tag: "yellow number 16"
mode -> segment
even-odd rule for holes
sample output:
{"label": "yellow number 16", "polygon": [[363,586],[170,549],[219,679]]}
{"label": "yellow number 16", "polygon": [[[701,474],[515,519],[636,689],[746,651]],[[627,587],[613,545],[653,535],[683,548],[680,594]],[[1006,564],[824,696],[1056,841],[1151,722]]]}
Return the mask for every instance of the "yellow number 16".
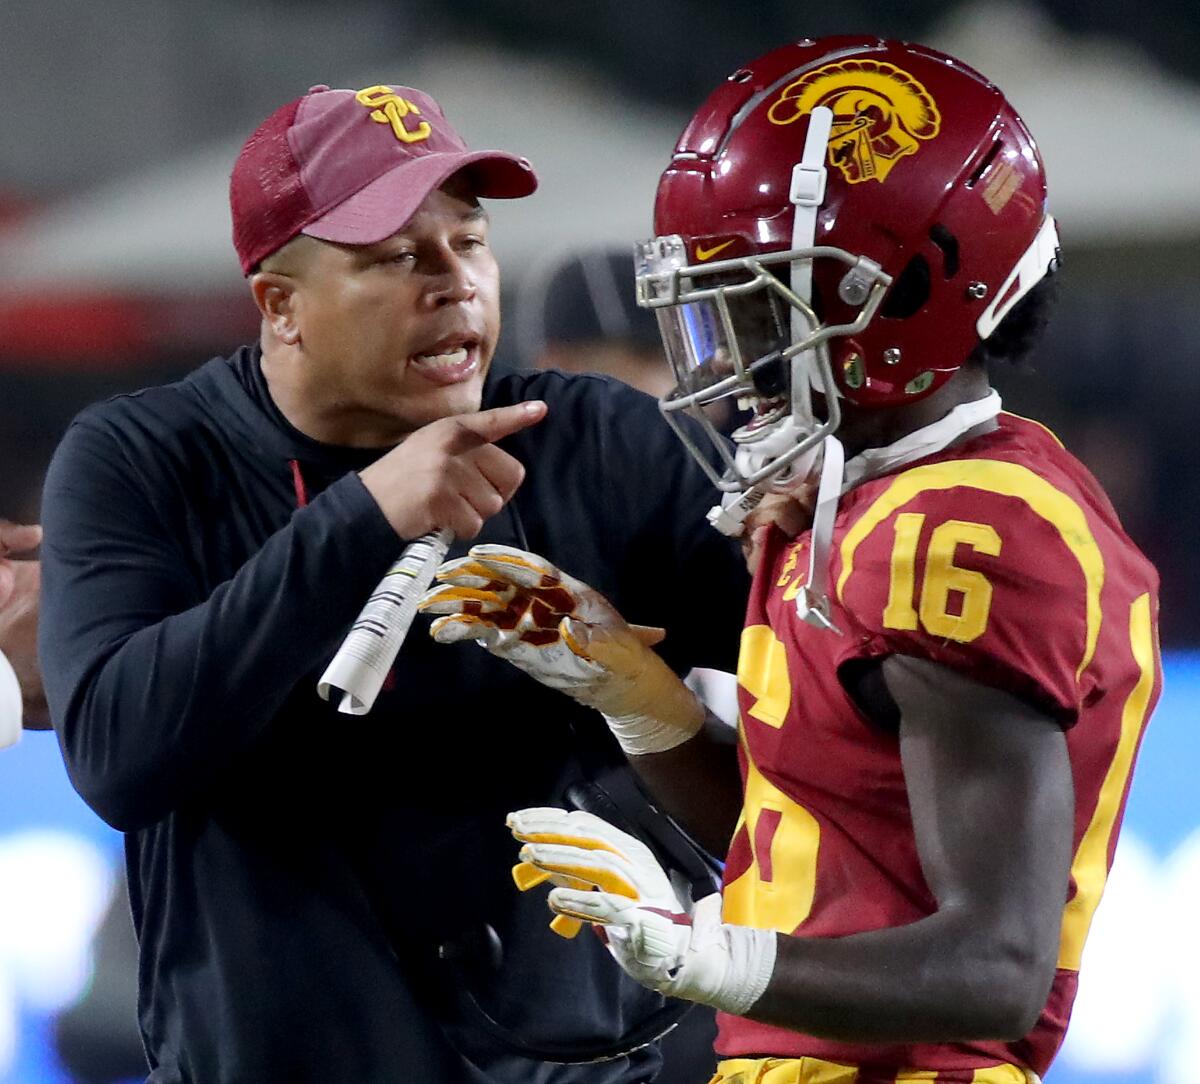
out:
{"label": "yellow number 16", "polygon": [[[992,596],[992,585],[981,572],[960,568],[953,563],[959,545],[969,545],[975,552],[998,557],[1002,545],[1000,537],[990,525],[950,519],[938,525],[930,534],[918,604],[914,608],[916,555],[926,516],[921,513],[900,513],[895,520],[895,542],[891,559],[889,598],[883,614],[884,627],[901,630],[916,630],[922,626],[932,635],[967,643],[976,639],[986,631]],[[951,592],[958,593],[960,605],[956,614],[949,613]]]}

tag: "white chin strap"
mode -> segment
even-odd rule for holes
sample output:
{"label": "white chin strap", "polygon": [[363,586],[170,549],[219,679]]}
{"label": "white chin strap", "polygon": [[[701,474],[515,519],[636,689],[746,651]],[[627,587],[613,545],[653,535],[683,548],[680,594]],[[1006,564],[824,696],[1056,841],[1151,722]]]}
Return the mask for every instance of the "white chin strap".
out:
{"label": "white chin strap", "polygon": [[[818,213],[825,196],[827,178],[826,155],[833,117],[832,110],[820,105],[812,110],[801,160],[793,168],[789,198],[795,208],[792,235],[792,249],[811,250],[815,242]],[[791,289],[799,297],[812,304],[812,259],[802,259],[791,262]],[[800,313],[793,311],[791,329],[793,341],[810,332],[800,326]]]}
{"label": "white chin strap", "polygon": [[[794,208],[791,244],[793,250],[808,250],[814,247],[819,210],[825,197],[827,178],[826,156],[833,117],[832,110],[820,105],[812,110],[801,159],[793,168],[789,198]],[[811,390],[822,386],[816,367],[815,351],[810,350],[793,357],[791,369],[792,412],[808,421],[812,419]],[[790,267],[790,285],[794,294],[811,305],[813,262],[810,258],[792,260]],[[797,342],[811,334],[812,329],[803,325],[801,313],[792,306],[790,317],[791,342]]]}
{"label": "white chin strap", "polygon": [[[794,251],[814,248],[819,209],[825,197],[827,178],[826,157],[833,116],[829,108],[820,105],[812,110],[801,158],[793,167],[789,196],[794,209],[791,244]],[[792,447],[801,431],[814,425],[810,390],[823,387],[815,366],[816,351],[809,350],[793,356],[791,364],[791,417],[776,425],[775,432],[765,439],[737,449],[737,464],[744,475],[753,473],[771,459]],[[745,520],[769,489],[761,483],[743,493],[727,495],[708,515],[709,522],[725,535],[738,536]],[[812,259],[792,260],[790,267],[790,285],[794,294],[812,305]],[[808,337],[813,329],[803,326],[801,313],[791,305],[790,330],[792,343]],[[788,469],[793,477],[803,477],[810,473],[820,446],[814,446],[810,453]]]}
{"label": "white chin strap", "polygon": [[808,624],[841,634],[831,618],[828,592],[829,556],[837,507],[843,489],[844,467],[844,450],[840,441],[830,434],[822,443],[823,455],[810,542],[810,559],[807,581],[796,596],[796,605],[799,616]]}
{"label": "white chin strap", "polygon": [[883,448],[867,449],[845,463],[843,446],[835,436],[829,436],[822,442],[823,458],[810,542],[810,557],[807,581],[796,596],[797,613],[806,623],[829,631],[840,632],[831,620],[828,590],[829,563],[834,525],[840,496],[864,482],[890,472],[906,464],[942,450],[973,428],[996,417],[1001,409],[1001,396],[994,390],[982,399],[958,405],[940,419]]}

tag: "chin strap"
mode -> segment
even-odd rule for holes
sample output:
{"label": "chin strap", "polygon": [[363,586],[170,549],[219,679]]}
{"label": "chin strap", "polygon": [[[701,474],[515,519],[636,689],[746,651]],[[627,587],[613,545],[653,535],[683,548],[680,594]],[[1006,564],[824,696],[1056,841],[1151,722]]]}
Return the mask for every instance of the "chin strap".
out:
{"label": "chin strap", "polygon": [[[801,158],[793,167],[789,195],[793,210],[791,246],[796,251],[810,251],[815,245],[819,211],[825,197],[828,172],[826,161],[833,114],[829,107],[819,106],[811,111]],[[812,388],[820,390],[822,385],[817,368],[817,355],[813,349],[793,356],[791,363],[791,395],[793,416],[803,418],[807,424],[812,420]],[[792,292],[806,303],[812,305],[813,260],[810,256],[790,262],[790,283]],[[801,311],[790,305],[790,339],[794,344],[812,334],[813,328],[803,323]]]}
{"label": "chin strap", "polygon": [[844,472],[844,448],[838,439],[832,435],[825,438],[821,446],[823,453],[810,545],[810,560],[807,581],[796,596],[796,605],[799,616],[808,624],[840,634],[830,615],[830,605],[827,592],[828,562],[837,507],[842,491]]}
{"label": "chin strap", "polygon": [[[811,111],[801,158],[793,167],[788,199],[794,208],[791,242],[792,250],[806,251],[814,248],[819,211],[825,197],[828,173],[826,158],[834,113],[827,107],[818,105]],[[792,446],[798,438],[795,417],[812,420],[811,388],[823,388],[816,369],[816,351],[808,350],[793,357],[791,363],[791,383],[792,417],[779,424],[771,437],[737,449],[738,468],[745,473],[753,473],[768,459]],[[709,522],[724,535],[736,537],[741,534],[745,520],[771,488],[772,480],[765,480],[748,490],[727,495],[708,514]],[[806,257],[790,262],[790,288],[796,296],[811,304],[813,260]],[[802,325],[802,314],[792,305],[790,320],[791,341],[797,342],[809,336],[813,329]],[[790,475],[798,477],[807,475],[821,446],[814,446],[806,457],[789,466]]]}
{"label": "chin strap", "polygon": [[969,430],[996,417],[1001,411],[1001,396],[994,390],[982,399],[958,405],[940,419],[883,448],[867,449],[845,463],[843,447],[836,437],[828,436],[822,444],[823,454],[820,480],[811,534],[809,572],[806,584],[796,596],[797,611],[802,620],[815,627],[841,633],[831,619],[828,592],[829,561],[834,524],[840,497],[862,483],[944,449]]}
{"label": "chin strap", "polygon": [[[825,194],[827,175],[825,160],[833,117],[832,111],[828,107],[818,106],[812,110],[801,159],[793,168],[789,198],[794,207],[792,247],[795,251],[812,249],[815,241],[818,213]],[[807,302],[811,302],[812,290],[812,259],[805,258],[791,262],[791,286],[793,293]],[[809,332],[799,326],[800,313],[793,311],[791,327],[793,342]]]}

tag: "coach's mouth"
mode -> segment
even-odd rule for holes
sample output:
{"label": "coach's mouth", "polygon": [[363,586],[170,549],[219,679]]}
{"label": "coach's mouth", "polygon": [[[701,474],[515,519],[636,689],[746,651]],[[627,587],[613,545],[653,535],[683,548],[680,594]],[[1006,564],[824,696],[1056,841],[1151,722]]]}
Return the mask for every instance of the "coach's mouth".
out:
{"label": "coach's mouth", "polygon": [[433,383],[444,386],[463,382],[475,374],[480,366],[480,341],[475,337],[453,336],[439,341],[428,348],[409,357],[409,366],[423,377]]}

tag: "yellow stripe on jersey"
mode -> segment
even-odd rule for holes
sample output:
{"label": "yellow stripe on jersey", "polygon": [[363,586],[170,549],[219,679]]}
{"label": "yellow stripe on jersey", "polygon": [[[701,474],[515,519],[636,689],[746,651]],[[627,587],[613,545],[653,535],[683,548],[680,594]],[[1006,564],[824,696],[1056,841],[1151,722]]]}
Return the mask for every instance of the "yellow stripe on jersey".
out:
{"label": "yellow stripe on jersey", "polygon": [[[1009,1064],[1002,1064],[975,1070],[971,1077],[972,1084],[1040,1084],[1038,1077],[1031,1071]],[[939,1080],[941,1074],[935,1070],[906,1070],[897,1074],[895,1079],[898,1084],[907,1084],[920,1081],[935,1082]]]}
{"label": "yellow stripe on jersey", "polygon": [[751,861],[746,870],[722,890],[722,917],[728,923],[762,929],[773,929],[790,934],[808,918],[814,901],[821,827],[812,814],[769,781],[755,765],[744,731],[744,722],[739,722],[739,738],[747,765],[742,811],[734,831],[734,838],[745,828]]}
{"label": "yellow stripe on jersey", "polygon": [[1032,511],[1054,527],[1079,564],[1086,582],[1086,636],[1085,651],[1076,671],[1077,680],[1091,662],[1101,627],[1100,601],[1105,575],[1103,558],[1082,509],[1074,500],[1030,469],[1016,463],[979,459],[965,459],[942,462],[914,468],[901,474],[857,520],[843,538],[840,549],[842,567],[836,587],[838,598],[844,602],[844,589],[854,569],[854,556],[858,547],[882,521],[922,493],[960,487],[968,487],[1022,500]]}
{"label": "yellow stripe on jersey", "polygon": [[[858,1067],[811,1057],[795,1058],[744,1058],[722,1059],[717,1066],[717,1072],[708,1084],[854,1084],[858,1079]],[[1031,1071],[1007,1063],[976,1070],[972,1076],[972,1084],[1040,1084],[1038,1077]],[[937,1081],[939,1074],[937,1070],[914,1070],[906,1069],[895,1075],[896,1082]]]}
{"label": "yellow stripe on jersey", "polygon": [[1033,425],[1045,432],[1060,448],[1066,448],[1062,440],[1047,426],[1038,420],[1030,418],[1008,411],[1001,412],[1008,416]]}
{"label": "yellow stripe on jersey", "polygon": [[756,700],[747,713],[752,717],[776,729],[781,728],[786,720],[791,701],[791,689],[784,646],[768,625],[752,625],[744,628],[741,636],[738,661],[737,682]]}
{"label": "yellow stripe on jersey", "polygon": [[1077,891],[1064,910],[1057,967],[1078,971],[1085,940],[1107,878],[1109,847],[1116,819],[1132,768],[1139,737],[1144,726],[1156,676],[1156,653],[1154,623],[1150,594],[1143,594],[1132,605],[1129,618],[1130,647],[1140,675],[1124,705],[1118,744],[1103,781],[1092,817],[1073,860],[1071,870]]}
{"label": "yellow stripe on jersey", "polygon": [[722,1059],[717,1066],[717,1073],[708,1084],[853,1084],[858,1078],[858,1067],[809,1057],[799,1058],[744,1058]]}

